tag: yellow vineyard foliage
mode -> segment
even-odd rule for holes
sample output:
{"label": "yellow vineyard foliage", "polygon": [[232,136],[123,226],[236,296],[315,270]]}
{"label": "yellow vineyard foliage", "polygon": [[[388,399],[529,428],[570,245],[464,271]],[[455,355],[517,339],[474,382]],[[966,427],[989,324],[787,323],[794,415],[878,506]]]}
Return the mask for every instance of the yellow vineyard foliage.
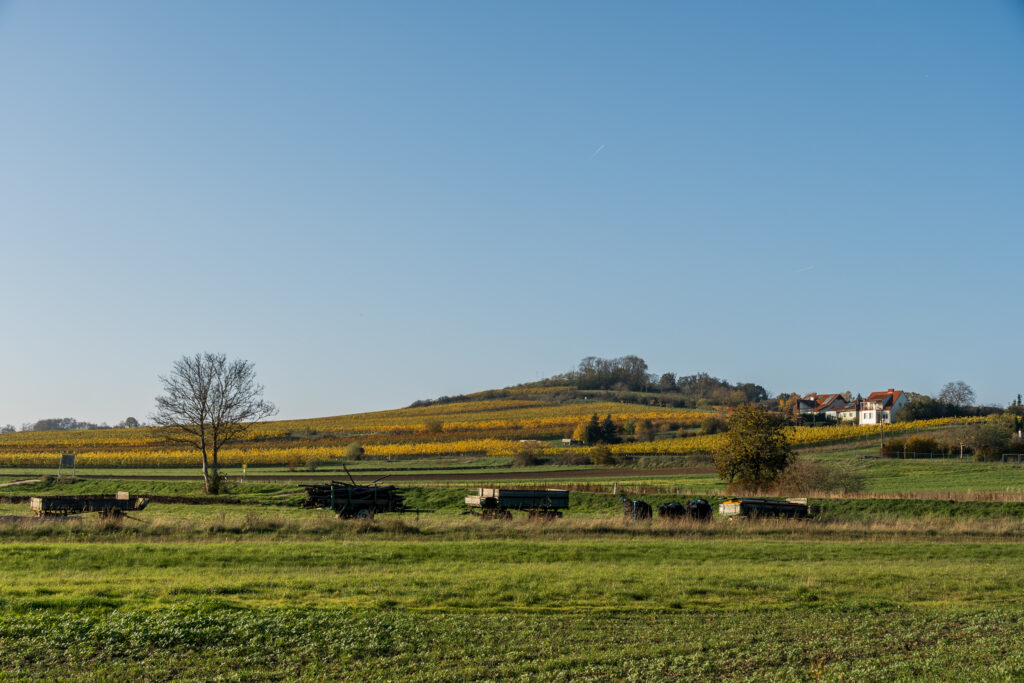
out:
{"label": "yellow vineyard foliage", "polygon": [[[383,458],[401,456],[437,456],[467,454],[484,454],[496,456],[512,456],[520,446],[516,440],[483,438],[451,441],[391,443],[366,445],[366,456]],[[78,451],[78,465],[82,467],[190,467],[199,465],[198,452],[174,448],[142,449],[96,450]],[[226,466],[280,466],[298,461],[305,463],[312,461],[326,462],[344,457],[344,446],[318,446],[311,443],[307,446],[286,448],[266,446],[227,448],[220,453],[220,463]],[[717,434],[663,440],[619,444],[611,447],[613,453],[637,455],[675,455],[711,452],[725,436]],[[835,425],[826,427],[797,427],[786,430],[791,441],[796,446],[839,442],[878,435],[878,426]],[[15,452],[0,452],[0,467],[25,466],[55,466],[57,457],[53,451],[19,451]],[[897,434],[909,431],[941,427],[955,423],[976,422],[983,418],[954,419],[944,418],[886,425],[884,434]],[[542,448],[541,453],[556,454],[565,450],[557,447]]]}

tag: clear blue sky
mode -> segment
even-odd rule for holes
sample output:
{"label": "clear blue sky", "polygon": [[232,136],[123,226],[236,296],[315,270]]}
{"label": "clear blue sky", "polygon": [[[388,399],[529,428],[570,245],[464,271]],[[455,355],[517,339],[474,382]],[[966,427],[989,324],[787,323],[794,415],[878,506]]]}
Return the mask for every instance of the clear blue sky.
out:
{"label": "clear blue sky", "polygon": [[641,355],[655,371],[698,372],[764,384],[771,392],[905,389],[934,394],[948,380],[967,380],[983,402],[1005,404],[1020,391],[1022,221],[1024,200],[1024,3],[1006,1],[561,3],[113,2],[81,1],[0,3],[0,284],[4,303],[0,344],[0,424],[63,416],[110,422],[151,412],[160,374],[182,355],[206,349],[252,360],[282,417],[308,417],[402,406],[413,400],[514,384],[570,369],[584,356]]}

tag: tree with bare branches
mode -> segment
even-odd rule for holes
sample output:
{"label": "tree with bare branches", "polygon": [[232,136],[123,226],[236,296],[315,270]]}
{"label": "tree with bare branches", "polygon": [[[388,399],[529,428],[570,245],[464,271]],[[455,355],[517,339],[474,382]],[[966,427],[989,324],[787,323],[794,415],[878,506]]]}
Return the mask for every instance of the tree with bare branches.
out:
{"label": "tree with bare branches", "polygon": [[276,414],[277,410],[273,404],[263,399],[263,386],[256,382],[254,366],[251,362],[239,359],[228,361],[224,354],[199,353],[176,360],[169,375],[159,377],[165,393],[156,399],[156,412],[150,419],[162,429],[166,440],[187,445],[201,452],[204,484],[208,494],[220,493],[222,480],[218,460],[219,452],[226,444],[239,439],[257,422]]}
{"label": "tree with bare branches", "polygon": [[940,402],[959,408],[972,405],[975,399],[975,392],[965,381],[955,381],[945,384],[937,398]]}

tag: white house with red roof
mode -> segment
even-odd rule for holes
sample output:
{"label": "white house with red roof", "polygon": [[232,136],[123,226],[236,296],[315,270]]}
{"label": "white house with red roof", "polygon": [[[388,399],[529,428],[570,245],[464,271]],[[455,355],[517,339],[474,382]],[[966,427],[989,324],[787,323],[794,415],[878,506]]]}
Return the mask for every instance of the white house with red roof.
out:
{"label": "white house with red roof", "polygon": [[859,424],[888,424],[892,422],[892,416],[910,401],[903,392],[891,388],[885,391],[871,393],[861,404]]}
{"label": "white house with red roof", "polygon": [[837,412],[837,416],[840,421],[856,422],[861,425],[890,424],[895,414],[907,404],[909,400],[904,392],[890,388],[885,391],[873,392],[866,398],[858,398]]}

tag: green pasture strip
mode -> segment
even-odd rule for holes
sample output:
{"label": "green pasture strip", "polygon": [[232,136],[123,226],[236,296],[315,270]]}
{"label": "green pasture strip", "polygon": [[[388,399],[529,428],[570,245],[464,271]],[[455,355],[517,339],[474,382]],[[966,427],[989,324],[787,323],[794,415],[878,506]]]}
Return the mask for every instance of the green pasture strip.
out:
{"label": "green pasture strip", "polygon": [[974,543],[799,541],[732,539],[710,540],[644,538],[599,540],[335,540],[320,542],[92,543],[4,543],[0,560],[0,608],[14,611],[137,608],[160,608],[213,597],[225,606],[324,606],[442,610],[552,612],[666,610],[742,610],[813,605],[842,608],[951,605],[996,607],[1017,600],[1024,587],[1024,543]]}
{"label": "green pasture strip", "polygon": [[1012,491],[1017,492],[1024,491],[1024,467],[1015,464],[975,462],[968,460],[900,460],[878,459],[866,461],[863,467],[867,491],[883,493],[926,491],[994,491],[999,492]]}
{"label": "green pasture strip", "polygon": [[750,610],[743,613],[691,611],[547,614],[492,612],[414,612],[392,609],[377,610],[263,607],[240,610],[209,604],[148,610],[130,608],[66,615],[53,610],[34,610],[24,614],[0,613],[0,680],[354,680],[379,681],[636,680],[839,681],[862,680],[1018,680],[1024,676],[1024,649],[1016,646],[1022,634],[1024,608],[1008,605],[993,609],[890,606],[849,610],[800,605],[783,610]]}
{"label": "green pasture strip", "polygon": [[[0,488],[0,497],[22,496],[114,494],[118,491],[126,491],[134,495],[147,496],[165,496],[206,497],[201,481],[94,479],[82,478],[71,480],[55,478],[34,483]],[[277,482],[229,482],[224,497],[276,504],[295,504],[304,497],[304,491],[300,486],[300,481],[281,481]],[[286,499],[282,494],[290,494]]]}
{"label": "green pasture strip", "polygon": [[860,447],[840,444],[825,446],[807,446],[795,449],[797,455],[808,459],[821,460],[853,460],[877,457],[879,452],[878,447]]}

